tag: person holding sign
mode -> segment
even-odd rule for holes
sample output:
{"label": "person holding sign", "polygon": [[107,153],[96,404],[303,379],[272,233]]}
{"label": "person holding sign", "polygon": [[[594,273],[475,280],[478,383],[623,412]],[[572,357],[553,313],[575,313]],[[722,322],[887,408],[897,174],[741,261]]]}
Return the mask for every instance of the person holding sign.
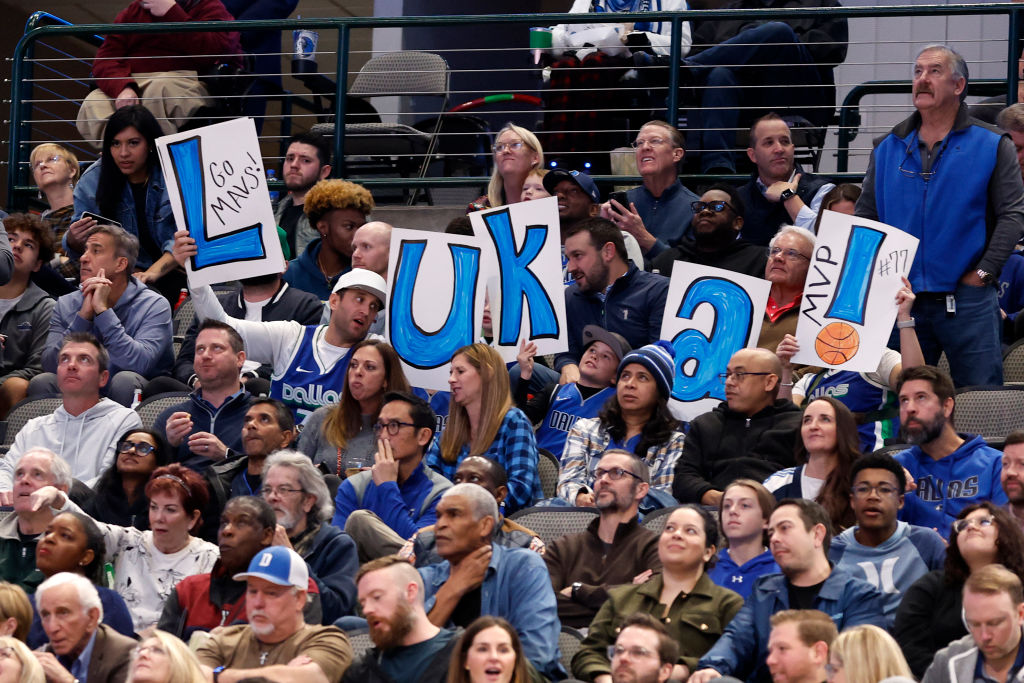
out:
{"label": "person holding sign", "polygon": [[815,244],[815,235],[808,230],[791,225],[783,225],[772,239],[769,246],[769,256],[763,278],[772,283],[757,346],[774,353],[785,335],[795,335],[801,308],[801,301]]}
{"label": "person holding sign", "polygon": [[508,371],[499,353],[482,342],[459,348],[452,357],[449,384],[451,391],[451,408],[448,422],[440,437],[435,437],[426,455],[426,464],[449,480],[453,480],[459,463],[469,455],[481,455],[494,459],[505,468],[509,478],[506,511],[510,513],[526,507],[543,496],[538,475],[538,455],[532,424],[522,411],[513,405]]}

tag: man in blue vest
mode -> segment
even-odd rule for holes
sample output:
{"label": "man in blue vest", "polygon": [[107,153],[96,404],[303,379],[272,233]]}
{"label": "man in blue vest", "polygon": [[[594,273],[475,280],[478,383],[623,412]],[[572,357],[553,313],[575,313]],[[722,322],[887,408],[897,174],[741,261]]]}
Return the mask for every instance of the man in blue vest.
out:
{"label": "man in blue vest", "polygon": [[932,45],[921,50],[915,62],[912,94],[916,113],[898,125],[877,144],[872,154],[855,215],[890,224],[922,240],[908,277],[917,296],[912,312],[926,363],[934,365],[945,350],[956,386],[1002,384],[1000,333],[1002,325],[995,283],[1024,227],[1024,185],[1011,138],[970,117],[965,101],[969,73],[963,57],[946,46]]}

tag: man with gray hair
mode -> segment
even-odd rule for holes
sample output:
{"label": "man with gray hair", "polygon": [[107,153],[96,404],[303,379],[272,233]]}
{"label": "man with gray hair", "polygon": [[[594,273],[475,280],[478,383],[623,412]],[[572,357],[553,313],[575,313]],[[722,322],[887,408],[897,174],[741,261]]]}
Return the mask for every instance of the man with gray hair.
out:
{"label": "man with gray hair", "polygon": [[873,150],[855,215],[893,225],[921,240],[908,277],[916,297],[912,313],[926,364],[936,365],[942,352],[946,353],[955,385],[1002,385],[1001,323],[995,283],[1024,228],[1024,186],[1012,139],[970,117],[965,102],[969,73],[963,57],[944,45],[929,45],[919,52],[914,66],[912,94],[915,113],[892,129]]}
{"label": "man with gray hair", "polygon": [[306,561],[310,574],[320,592],[324,623],[332,623],[342,616],[351,614],[355,605],[356,589],[354,579],[359,568],[358,554],[355,542],[348,534],[330,523],[333,511],[330,495],[322,476],[307,456],[295,450],[279,450],[268,458],[264,468],[262,496],[274,510],[278,521],[272,543],[293,549]]}
{"label": "man with gray hair", "polygon": [[49,683],[91,682],[96,683],[123,683],[126,679],[136,641],[119,633],[102,623],[103,609],[97,590],[85,576],[61,571],[43,582],[35,592],[38,614],[49,642],[35,653]]}
{"label": "man with gray hair", "polygon": [[55,511],[48,506],[38,507],[32,495],[35,491],[46,486],[53,486],[65,493],[69,491],[72,484],[71,471],[67,463],[51,451],[44,448],[32,448],[23,453],[14,466],[12,500],[14,514],[7,515],[0,523],[0,579],[20,586],[30,592],[39,584],[43,577],[35,568],[35,551],[38,540],[55,515]]}
{"label": "man with gray hair", "polygon": [[33,378],[29,386],[29,398],[57,393],[56,372],[62,339],[71,332],[92,332],[110,353],[110,381],[104,393],[122,405],[129,406],[148,380],[168,372],[174,361],[172,346],[173,330],[171,308],[166,299],[133,276],[139,249],[138,239],[121,228],[107,225],[97,225],[90,230],[81,259],[81,285],[79,290],[60,297],[52,313],[46,345],[42,355],[43,373]]}
{"label": "man with gray hair", "polygon": [[786,334],[795,335],[800,312],[802,295],[816,240],[814,233],[806,229],[792,225],[782,225],[769,242],[768,260],[765,267],[764,279],[771,283],[769,295],[757,345],[774,353]]}
{"label": "man with gray hair", "polygon": [[357,659],[346,673],[342,683],[364,683],[368,681],[406,681],[429,682],[446,680],[451,652],[458,640],[456,630],[439,627],[429,621],[424,608],[424,583],[414,567],[400,557],[393,555],[371,561],[361,568],[357,577],[359,603],[367,620],[371,639],[376,647]]}
{"label": "man with gray hair", "polygon": [[524,654],[537,671],[553,680],[560,680],[566,676],[559,662],[558,635],[560,629],[555,596],[546,567],[540,556],[530,550],[506,547],[493,543],[493,535],[499,519],[496,501],[490,493],[476,484],[462,483],[447,489],[438,504],[435,530],[436,550],[445,561],[419,568],[425,587],[425,606],[430,621],[439,627],[456,626],[466,627],[480,615],[500,616],[510,622],[520,637]]}

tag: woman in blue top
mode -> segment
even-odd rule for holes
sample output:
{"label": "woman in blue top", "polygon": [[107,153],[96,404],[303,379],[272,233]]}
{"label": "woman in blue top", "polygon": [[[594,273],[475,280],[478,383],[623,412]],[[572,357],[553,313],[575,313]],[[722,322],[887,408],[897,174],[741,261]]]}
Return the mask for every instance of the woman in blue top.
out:
{"label": "woman in blue top", "polygon": [[171,254],[175,222],[156,150],[156,138],[163,135],[159,123],[145,107],[136,105],[121,108],[110,117],[104,133],[101,158],[86,169],[74,191],[75,220],[70,226],[64,238],[65,252],[77,260],[83,252],[88,234],[97,221],[82,216],[83,212],[90,212],[117,222],[128,232],[138,237],[140,244],[136,277],[146,284],[153,284],[174,303],[186,280]]}
{"label": "woman in blue top", "polygon": [[768,548],[767,528],[769,518],[775,507],[775,500],[772,494],[760,483],[750,479],[736,479],[725,488],[720,503],[720,523],[725,541],[718,555],[718,562],[708,571],[709,577],[715,584],[737,592],[745,599],[749,596],[756,578],[765,574],[778,573],[780,570]]}
{"label": "woman in blue top", "polygon": [[506,514],[527,507],[542,496],[538,472],[538,455],[532,424],[522,411],[513,406],[508,371],[500,355],[486,344],[478,343],[459,348],[452,357],[449,382],[451,393],[451,406],[448,422],[440,437],[435,437],[426,456],[427,465],[452,481],[458,464],[468,455],[481,455],[497,461],[507,470],[509,494],[505,502]]}

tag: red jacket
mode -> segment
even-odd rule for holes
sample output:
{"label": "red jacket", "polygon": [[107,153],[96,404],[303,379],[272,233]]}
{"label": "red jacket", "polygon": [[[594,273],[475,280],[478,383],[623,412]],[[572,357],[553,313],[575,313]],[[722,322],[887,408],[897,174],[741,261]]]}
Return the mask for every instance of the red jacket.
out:
{"label": "red jacket", "polygon": [[[108,35],[97,53],[92,72],[99,88],[111,98],[116,98],[124,88],[135,82],[130,74],[184,70],[202,70],[219,62],[241,54],[239,32],[189,32],[185,33],[144,33]],[[155,17],[142,7],[140,0],[135,0],[117,15],[114,23],[149,23],[203,21],[235,21],[220,0],[204,0],[188,3],[189,10],[180,3],[175,3],[163,17]],[[205,55],[202,57],[192,57],[188,55]]]}

